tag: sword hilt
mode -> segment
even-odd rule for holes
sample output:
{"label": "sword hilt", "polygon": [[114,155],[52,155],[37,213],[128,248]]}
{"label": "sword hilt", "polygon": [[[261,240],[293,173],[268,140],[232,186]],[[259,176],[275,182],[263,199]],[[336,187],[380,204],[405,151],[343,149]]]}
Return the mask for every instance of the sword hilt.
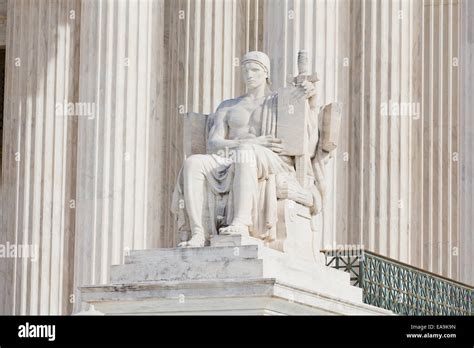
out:
{"label": "sword hilt", "polygon": [[308,51],[304,50],[300,50],[298,53],[298,71],[299,75],[308,75]]}
{"label": "sword hilt", "polygon": [[298,76],[295,77],[293,81],[295,85],[300,85],[303,81],[307,80],[311,82],[315,82],[319,81],[319,79],[316,73],[312,74],[309,74],[308,54],[308,50],[300,50],[298,53]]}

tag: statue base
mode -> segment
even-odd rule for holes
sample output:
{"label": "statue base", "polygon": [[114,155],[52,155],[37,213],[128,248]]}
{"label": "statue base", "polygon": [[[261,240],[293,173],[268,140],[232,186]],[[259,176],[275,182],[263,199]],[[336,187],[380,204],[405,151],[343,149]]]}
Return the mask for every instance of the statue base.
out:
{"label": "statue base", "polygon": [[393,312],[362,303],[362,289],[350,285],[350,274],[323,265],[296,258],[264,246],[262,241],[250,237],[232,236],[216,236],[211,239],[211,246],[202,248],[184,248],[141,250],[133,251],[126,257],[125,264],[112,266],[109,285],[80,287],[82,303],[94,306],[95,310],[105,314],[198,315],[262,315],[266,314],[291,315],[387,315]]}

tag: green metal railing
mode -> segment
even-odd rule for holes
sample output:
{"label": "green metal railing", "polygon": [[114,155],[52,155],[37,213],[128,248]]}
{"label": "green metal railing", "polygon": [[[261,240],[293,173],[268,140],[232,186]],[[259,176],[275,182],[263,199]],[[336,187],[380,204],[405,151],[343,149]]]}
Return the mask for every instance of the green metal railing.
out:
{"label": "green metal railing", "polygon": [[474,288],[457,282],[362,249],[355,250],[324,250],[326,257],[326,265],[351,273],[351,285],[362,287],[363,293],[363,301],[368,304],[390,310],[397,314],[406,315],[473,315]]}

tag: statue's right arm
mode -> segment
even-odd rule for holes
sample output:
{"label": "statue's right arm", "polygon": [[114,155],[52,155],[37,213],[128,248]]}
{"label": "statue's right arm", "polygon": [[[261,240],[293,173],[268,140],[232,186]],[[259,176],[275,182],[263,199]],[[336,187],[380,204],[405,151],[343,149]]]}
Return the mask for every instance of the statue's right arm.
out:
{"label": "statue's right arm", "polygon": [[214,123],[210,131],[208,139],[208,148],[211,153],[214,153],[220,150],[228,149],[237,147],[241,144],[241,140],[236,140],[226,139],[228,129],[225,118],[226,114],[226,108],[218,108],[215,114],[214,119]]}

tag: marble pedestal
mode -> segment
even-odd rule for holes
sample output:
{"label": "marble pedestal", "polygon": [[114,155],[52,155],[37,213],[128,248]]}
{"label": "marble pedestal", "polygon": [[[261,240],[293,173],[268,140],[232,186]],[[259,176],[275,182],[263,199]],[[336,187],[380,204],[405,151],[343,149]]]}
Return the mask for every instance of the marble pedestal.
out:
{"label": "marble pedestal", "polygon": [[82,302],[95,306],[95,310],[107,314],[138,314],[195,315],[248,314],[318,315],[331,314],[350,315],[391,314],[391,312],[362,303],[362,289],[350,285],[349,274],[320,264],[298,259],[264,246],[262,242],[253,238],[236,236],[217,236],[211,239],[211,246],[206,248],[162,249],[133,251],[126,257],[125,264],[112,266],[109,285],[80,287]]}

